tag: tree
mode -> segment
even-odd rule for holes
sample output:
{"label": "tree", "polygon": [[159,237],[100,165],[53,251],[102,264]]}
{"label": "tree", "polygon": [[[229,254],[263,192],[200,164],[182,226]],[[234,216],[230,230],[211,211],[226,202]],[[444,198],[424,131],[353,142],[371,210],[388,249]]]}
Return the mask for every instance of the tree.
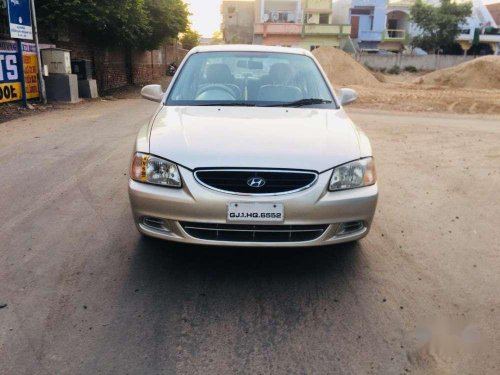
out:
{"label": "tree", "polygon": [[60,31],[75,28],[80,29],[93,43],[107,46],[124,45],[139,46],[142,36],[151,34],[151,29],[146,14],[143,0],[108,0],[104,2],[98,2],[90,0],[40,0],[36,2],[38,16],[41,30],[53,39]]}
{"label": "tree", "polygon": [[411,42],[412,46],[435,52],[440,49],[447,48],[454,43],[456,38],[460,33],[460,27],[472,13],[472,4],[469,2],[459,4],[448,0],[441,0],[440,6],[435,6],[425,3],[421,0],[417,0],[410,9],[411,19],[421,30],[421,34],[413,38]]}
{"label": "tree", "polygon": [[201,35],[197,32],[190,28],[185,32],[183,33],[180,39],[183,48],[189,50],[199,45],[200,43]]}
{"label": "tree", "polygon": [[185,32],[188,27],[188,21],[189,13],[186,2],[185,4],[183,0],[145,0],[145,5],[147,16],[150,21],[151,30],[151,34],[146,37],[145,44],[145,48],[154,49],[166,39],[172,38],[177,39],[179,33]]}
{"label": "tree", "polygon": [[185,30],[188,23],[188,13],[186,4],[181,0],[108,0],[104,1],[86,0],[37,0],[36,5],[41,31],[50,38],[55,39],[61,30],[76,29],[81,30],[92,43],[106,47],[121,46],[149,49],[155,48],[167,38],[174,37]]}
{"label": "tree", "polygon": [[215,31],[213,34],[212,38],[210,42],[211,45],[219,45],[224,43],[222,33],[219,31]]}
{"label": "tree", "polygon": [[235,35],[231,38],[230,43],[231,44],[240,44],[241,42],[241,40],[239,36],[237,35]]}
{"label": "tree", "polygon": [[3,34],[8,34],[8,31],[9,33],[7,18],[8,20],[7,13],[6,4],[4,0],[0,0],[0,35]]}

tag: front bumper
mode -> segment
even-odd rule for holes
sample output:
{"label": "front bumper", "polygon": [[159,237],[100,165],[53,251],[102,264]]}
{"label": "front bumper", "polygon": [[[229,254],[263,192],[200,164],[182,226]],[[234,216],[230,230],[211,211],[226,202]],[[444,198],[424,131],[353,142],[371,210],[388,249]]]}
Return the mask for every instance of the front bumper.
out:
{"label": "front bumper", "polygon": [[[204,187],[195,180],[192,172],[179,166],[184,186],[180,189],[169,188],[141,183],[129,180],[129,194],[134,220],[139,231],[148,236],[174,241],[195,244],[225,246],[280,247],[299,247],[327,245],[358,240],[368,234],[375,211],[378,197],[378,185],[336,192],[328,192],[327,187],[331,176],[330,172],[323,173],[312,187],[303,191],[286,195],[272,196],[242,196],[223,193]],[[184,230],[181,223],[227,224],[227,204],[239,202],[283,203],[285,210],[285,220],[282,224],[288,226],[317,225],[327,225],[327,229],[319,236],[313,240],[301,241],[263,242],[243,241],[211,240],[193,237]],[[363,226],[352,232],[342,233],[343,223],[361,222]],[[162,225],[148,225],[150,219],[156,220]]]}

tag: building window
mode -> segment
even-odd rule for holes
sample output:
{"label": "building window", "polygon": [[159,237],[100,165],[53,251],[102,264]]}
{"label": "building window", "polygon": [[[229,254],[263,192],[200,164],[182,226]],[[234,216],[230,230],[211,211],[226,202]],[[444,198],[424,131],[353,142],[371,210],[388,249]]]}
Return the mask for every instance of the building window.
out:
{"label": "building window", "polygon": [[286,12],[279,12],[278,17],[279,22],[283,22],[284,23],[288,22],[288,18],[289,14]]}
{"label": "building window", "polygon": [[329,24],[329,16],[331,15],[327,14],[320,14],[319,19],[319,24]]}
{"label": "building window", "polygon": [[351,11],[351,15],[369,15],[373,14],[373,11],[369,9],[361,8],[353,8],[349,11]]}
{"label": "building window", "polygon": [[228,13],[234,13],[236,12],[236,8],[233,6],[229,6],[228,9]]}

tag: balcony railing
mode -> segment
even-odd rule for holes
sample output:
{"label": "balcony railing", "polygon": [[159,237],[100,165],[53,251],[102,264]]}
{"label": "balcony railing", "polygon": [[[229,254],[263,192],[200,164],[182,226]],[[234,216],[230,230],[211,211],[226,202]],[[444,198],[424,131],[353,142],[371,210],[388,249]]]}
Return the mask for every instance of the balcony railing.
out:
{"label": "balcony railing", "polygon": [[406,30],[396,29],[387,29],[384,34],[384,40],[389,41],[405,41],[406,39]]}
{"label": "balcony railing", "polygon": [[261,34],[265,36],[269,34],[276,35],[302,35],[302,24],[296,23],[258,23],[254,25],[254,34]]}
{"label": "balcony railing", "polygon": [[394,8],[401,8],[401,7],[405,8],[409,8],[414,4],[414,0],[390,0],[388,4],[389,9],[390,12],[391,8],[394,10]]}
{"label": "balcony railing", "polygon": [[496,43],[500,43],[500,34],[496,35],[491,35],[484,34],[480,35],[480,42],[489,43],[487,42]]}
{"label": "balcony railing", "polygon": [[261,16],[262,22],[285,23],[300,23],[303,17],[302,11],[288,11],[274,10],[266,9]]}
{"label": "balcony railing", "polygon": [[304,35],[349,35],[351,32],[351,25],[337,25],[315,24],[304,24]]}
{"label": "balcony railing", "polygon": [[359,37],[358,37],[360,41],[373,41],[378,42],[382,40],[383,32],[381,31],[370,31],[360,30],[359,33]]}

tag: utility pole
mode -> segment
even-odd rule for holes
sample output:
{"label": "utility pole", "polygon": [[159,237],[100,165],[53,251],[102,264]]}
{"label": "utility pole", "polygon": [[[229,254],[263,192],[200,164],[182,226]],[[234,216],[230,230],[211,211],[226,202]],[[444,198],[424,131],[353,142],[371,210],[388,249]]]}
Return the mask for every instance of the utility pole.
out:
{"label": "utility pole", "polygon": [[45,82],[43,76],[43,70],[42,66],[41,55],[39,45],[38,31],[37,22],[36,12],[34,0],[30,0],[31,6],[33,27],[36,49],[38,65],[39,82],[40,92],[40,98],[43,104],[47,104],[47,100]]}
{"label": "utility pole", "polygon": [[17,59],[19,63],[18,65],[18,69],[19,79],[21,83],[22,95],[22,101],[23,107],[28,108],[27,93],[26,86],[24,69],[23,52],[23,44],[21,39],[16,39],[17,45]]}

